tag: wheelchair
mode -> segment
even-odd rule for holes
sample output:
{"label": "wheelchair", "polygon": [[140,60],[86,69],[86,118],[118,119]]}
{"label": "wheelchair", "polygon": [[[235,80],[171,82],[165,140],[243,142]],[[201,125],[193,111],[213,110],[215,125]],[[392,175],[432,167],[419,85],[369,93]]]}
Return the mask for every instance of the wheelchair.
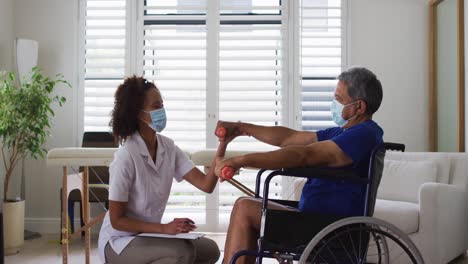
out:
{"label": "wheelchair", "polygon": [[[377,191],[382,174],[386,150],[403,151],[406,147],[402,144],[392,143],[383,143],[375,148],[371,154],[369,170],[367,175],[358,175],[349,169],[337,168],[307,168],[281,169],[270,172],[264,181],[263,198],[259,196],[262,176],[266,170],[262,169],[257,173],[255,192],[255,198],[262,198],[262,204],[260,234],[258,241],[258,251],[243,250],[236,253],[229,262],[234,264],[240,256],[256,257],[256,264],[261,264],[263,258],[275,258],[281,263],[291,263],[295,261],[302,263],[410,263],[420,264],[425,262],[417,248],[407,235],[391,224],[380,219],[372,218],[376,200]],[[273,210],[268,208],[268,202],[272,201],[284,205],[298,208],[298,201],[268,199],[270,181],[277,176],[282,176],[306,178],[325,178],[340,182],[351,182],[363,184],[366,190],[364,211],[361,216],[347,217],[306,212]]]}

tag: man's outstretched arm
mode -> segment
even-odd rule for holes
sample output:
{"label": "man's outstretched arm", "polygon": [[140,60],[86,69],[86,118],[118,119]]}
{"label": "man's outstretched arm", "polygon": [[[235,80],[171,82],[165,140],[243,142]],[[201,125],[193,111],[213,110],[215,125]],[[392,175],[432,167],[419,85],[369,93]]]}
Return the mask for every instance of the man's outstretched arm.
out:
{"label": "man's outstretched arm", "polygon": [[352,164],[352,159],[348,156],[332,141],[327,140],[307,145],[308,146],[289,146],[273,151],[261,153],[255,153],[238,156],[226,159],[218,159],[216,166],[216,175],[220,176],[220,170],[225,166],[230,166],[236,171],[242,167],[248,167],[268,169],[290,168],[301,167],[321,166],[338,167],[344,166]]}
{"label": "man's outstretched arm", "polygon": [[252,136],[258,140],[263,142],[274,146],[283,147],[295,145],[308,145],[317,142],[317,137],[316,132],[306,131],[299,131],[285,127],[281,126],[264,126],[256,125],[248,123],[240,122],[231,122],[219,121],[218,126],[224,127],[233,133],[237,133],[237,135],[247,135]]}

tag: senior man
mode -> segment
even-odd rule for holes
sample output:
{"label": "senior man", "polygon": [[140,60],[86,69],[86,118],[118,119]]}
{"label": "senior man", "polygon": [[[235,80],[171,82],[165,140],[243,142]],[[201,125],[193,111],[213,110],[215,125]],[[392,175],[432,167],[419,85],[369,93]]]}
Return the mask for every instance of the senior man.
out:
{"label": "senior man", "polygon": [[[349,167],[359,173],[366,174],[369,168],[369,162],[372,150],[378,145],[383,143],[383,130],[377,123],[372,120],[373,115],[379,108],[383,97],[382,86],[376,75],[366,68],[352,68],[339,74],[331,109],[333,120],[338,126],[315,132],[305,131],[298,131],[281,126],[269,127],[239,122],[227,122],[219,121],[218,125],[227,129],[228,133],[226,140],[232,140],[235,136],[248,135],[268,144],[280,147],[278,150],[261,153],[255,153],[217,160],[215,172],[220,177],[223,166],[230,166],[236,171],[242,167],[249,167],[271,169],[312,166]],[[361,184],[339,182],[323,179],[309,179],[304,186],[301,196],[298,210],[308,212],[315,212],[347,216],[353,216],[358,215],[363,211],[365,195],[365,189]],[[242,250],[254,250],[257,246],[256,242],[259,236],[261,216],[261,200],[253,198],[242,197],[237,200],[232,211],[224,251],[224,262],[228,263],[236,252]],[[282,210],[295,210],[272,202],[268,206]],[[251,257],[240,257],[238,263],[251,263],[255,260]]]}

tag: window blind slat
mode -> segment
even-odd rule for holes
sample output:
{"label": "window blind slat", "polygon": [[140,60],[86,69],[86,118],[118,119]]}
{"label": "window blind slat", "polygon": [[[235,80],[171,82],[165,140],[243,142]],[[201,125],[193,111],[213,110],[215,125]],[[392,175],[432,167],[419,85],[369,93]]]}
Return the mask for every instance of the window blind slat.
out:
{"label": "window blind slat", "polygon": [[88,35],[84,38],[87,40],[96,39],[119,39],[121,40],[125,38],[125,35]]}
{"label": "window blind slat", "polygon": [[154,82],[158,81],[187,81],[191,80],[196,81],[203,81],[206,79],[205,76],[185,76],[176,74],[172,74],[172,76],[167,76],[169,75],[163,76],[165,75],[157,76],[149,75],[145,76],[146,79]]}
{"label": "window blind slat", "polygon": [[161,30],[175,30],[179,29],[187,31],[191,31],[204,30],[206,26],[207,25],[146,25],[142,28],[145,30],[150,30],[154,29]]}
{"label": "window blind slat", "polygon": [[274,61],[276,60],[281,61],[281,59],[282,59],[280,55],[274,55],[266,56],[262,55],[250,56],[234,56],[220,55],[220,58],[222,62],[229,61],[252,61],[250,60],[258,61],[263,60],[270,61]]}
{"label": "window blind slat", "polygon": [[110,68],[112,69],[117,68],[121,68],[125,67],[125,64],[123,63],[86,63],[85,65],[87,69],[96,68]]}
{"label": "window blind slat", "polygon": [[108,45],[101,45],[95,44],[89,45],[91,44],[86,44],[85,47],[88,50],[98,49],[101,50],[112,50],[110,49],[117,50],[115,49],[124,50],[125,48],[125,44],[119,45],[116,44],[112,45],[106,44]]}
{"label": "window blind slat", "polygon": [[[111,73],[108,68],[106,69],[110,72],[108,73],[85,73],[85,78],[88,79],[104,79],[108,78],[113,79],[121,79],[123,78],[125,74],[123,72],[121,73]],[[87,70],[89,70],[88,68]]]}
{"label": "window blind slat", "polygon": [[143,39],[146,40],[159,40],[163,41],[172,40],[204,40],[205,38],[205,36],[182,36],[164,35],[161,34],[157,35],[145,35]]}
{"label": "window blind slat", "polygon": [[175,16],[159,15],[147,15],[143,18],[146,20],[155,21],[185,21],[202,20],[206,20],[206,16],[204,15],[179,15]]}
{"label": "window blind slat", "polygon": [[169,70],[184,71],[203,70],[204,70],[207,68],[204,66],[165,66],[156,65],[158,66],[145,66],[144,65],[143,70],[155,70],[153,71],[160,70]]}
{"label": "window blind slat", "polygon": [[184,45],[149,45],[144,47],[144,50],[152,51],[157,50],[180,50],[184,51],[189,50],[198,50],[203,51],[206,49],[205,45],[193,45],[188,44]]}
{"label": "window blind slat", "polygon": [[275,50],[280,50],[281,48],[280,44],[275,44],[277,45],[247,45],[243,46],[229,45],[222,46],[222,49],[225,50],[232,50],[239,51],[243,50],[247,51],[260,50],[264,50],[268,51]]}
{"label": "window blind slat", "polygon": [[87,18],[85,19],[90,20],[111,20],[120,21],[125,20],[125,16],[111,16],[113,15],[107,16],[91,16],[89,15],[85,17]]}

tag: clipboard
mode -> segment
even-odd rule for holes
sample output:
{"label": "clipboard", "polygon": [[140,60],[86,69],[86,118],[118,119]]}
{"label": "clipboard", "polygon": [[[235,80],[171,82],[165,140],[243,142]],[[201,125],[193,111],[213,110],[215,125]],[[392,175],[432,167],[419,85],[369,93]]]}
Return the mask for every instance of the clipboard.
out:
{"label": "clipboard", "polygon": [[193,240],[198,239],[206,235],[204,233],[200,233],[192,232],[190,233],[181,233],[174,235],[165,234],[153,233],[141,233],[136,235],[136,236],[149,237],[170,238],[184,239]]}

